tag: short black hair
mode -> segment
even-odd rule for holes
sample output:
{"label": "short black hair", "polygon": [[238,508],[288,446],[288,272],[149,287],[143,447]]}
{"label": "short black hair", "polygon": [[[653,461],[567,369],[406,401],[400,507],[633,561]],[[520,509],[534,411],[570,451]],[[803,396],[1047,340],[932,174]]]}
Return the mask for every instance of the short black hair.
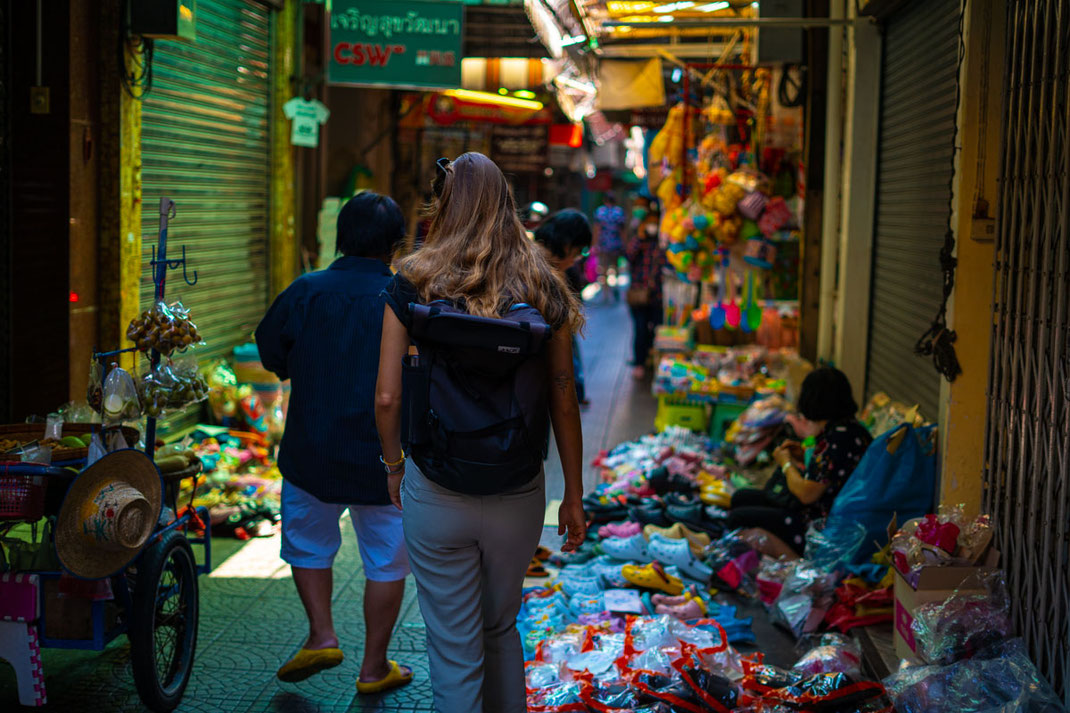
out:
{"label": "short black hair", "polygon": [[586,216],[580,211],[573,209],[564,209],[553,214],[540,224],[534,233],[534,239],[546,247],[555,257],[563,258],[571,247],[585,249],[591,246],[593,238],[590,224]]}
{"label": "short black hair", "polygon": [[858,412],[858,406],[853,397],[850,382],[843,372],[832,367],[821,367],[810,372],[803,381],[797,405],[799,412],[810,421],[832,421],[852,418]]}
{"label": "short black hair", "polygon": [[345,204],[338,215],[336,248],[342,255],[377,258],[392,255],[405,237],[405,221],[399,206],[392,198],[366,190],[356,195]]}
{"label": "short black hair", "polygon": [[604,202],[614,205],[617,203],[616,196],[611,192],[606,192],[603,197]]}

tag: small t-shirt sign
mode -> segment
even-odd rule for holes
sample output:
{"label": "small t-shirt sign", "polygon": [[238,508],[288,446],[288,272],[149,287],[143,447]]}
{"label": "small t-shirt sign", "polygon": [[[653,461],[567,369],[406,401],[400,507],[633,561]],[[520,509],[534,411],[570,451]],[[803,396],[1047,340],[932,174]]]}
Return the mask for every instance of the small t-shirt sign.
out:
{"label": "small t-shirt sign", "polygon": [[319,126],[327,121],[330,112],[324,104],[317,100],[307,100],[296,96],[284,104],[283,109],[285,115],[292,123],[291,141],[292,145],[304,147],[317,147],[319,140]]}

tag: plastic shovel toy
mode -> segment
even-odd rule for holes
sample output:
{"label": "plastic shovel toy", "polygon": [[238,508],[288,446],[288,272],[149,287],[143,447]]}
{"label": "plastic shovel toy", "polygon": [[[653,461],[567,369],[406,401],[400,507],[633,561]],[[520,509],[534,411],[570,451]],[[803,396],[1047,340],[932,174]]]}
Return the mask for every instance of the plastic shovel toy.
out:
{"label": "plastic shovel toy", "polygon": [[725,326],[726,316],[726,309],[724,301],[725,295],[725,289],[726,273],[723,258],[720,269],[720,279],[718,289],[718,303],[711,309],[710,318],[710,325],[715,330],[721,329]]}
{"label": "plastic shovel toy", "polygon": [[760,281],[754,278],[753,273],[749,276],[751,281],[751,287],[749,299],[749,304],[746,311],[745,318],[749,325],[751,331],[756,331],[760,328],[762,321],[762,310],[759,304],[760,298],[756,293],[760,288]]}
{"label": "plastic shovel toy", "polygon": [[753,291],[754,285],[753,274],[749,271],[745,275],[743,301],[740,320],[740,329],[745,333],[750,333],[752,330],[749,317],[754,298]]}
{"label": "plastic shovel toy", "polygon": [[735,284],[730,291],[730,301],[725,308],[725,319],[727,328],[732,329],[740,328],[741,318],[741,313],[740,306],[736,303]]}

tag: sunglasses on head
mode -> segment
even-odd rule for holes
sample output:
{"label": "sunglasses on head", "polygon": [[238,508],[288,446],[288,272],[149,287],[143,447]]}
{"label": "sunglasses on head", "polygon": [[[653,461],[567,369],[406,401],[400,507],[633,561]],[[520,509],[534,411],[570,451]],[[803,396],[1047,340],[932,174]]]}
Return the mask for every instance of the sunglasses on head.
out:
{"label": "sunglasses on head", "polygon": [[437,172],[432,184],[432,191],[436,197],[441,197],[444,188],[446,177],[452,170],[452,162],[447,158],[443,157],[436,161]]}

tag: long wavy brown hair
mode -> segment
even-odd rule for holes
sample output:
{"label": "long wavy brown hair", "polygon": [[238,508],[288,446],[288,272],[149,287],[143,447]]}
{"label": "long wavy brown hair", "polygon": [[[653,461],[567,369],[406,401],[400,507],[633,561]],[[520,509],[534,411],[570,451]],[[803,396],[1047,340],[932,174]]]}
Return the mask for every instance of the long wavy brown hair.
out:
{"label": "long wavy brown hair", "polygon": [[447,167],[434,205],[432,222],[422,247],[399,263],[399,272],[413,284],[425,302],[441,299],[464,303],[469,313],[485,317],[501,317],[516,303],[526,303],[538,309],[549,324],[574,330],[582,329],[583,319],[579,303],[559,273],[552,268],[543,250],[528,237],[518,217],[514,198],[504,175],[494,162],[480,153],[470,152],[460,156]]}

